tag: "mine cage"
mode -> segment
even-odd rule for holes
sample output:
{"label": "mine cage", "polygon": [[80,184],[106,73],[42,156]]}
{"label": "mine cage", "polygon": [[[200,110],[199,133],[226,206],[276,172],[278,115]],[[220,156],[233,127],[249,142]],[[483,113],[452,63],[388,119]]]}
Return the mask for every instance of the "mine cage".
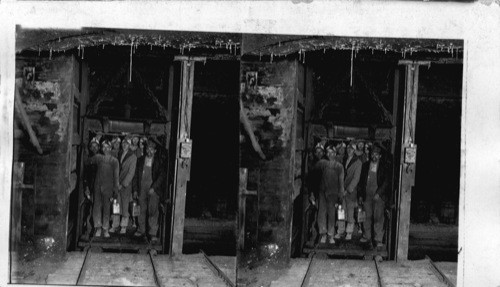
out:
{"label": "mine cage", "polygon": [[[352,242],[340,242],[334,245],[318,249],[317,244],[320,236],[317,233],[316,218],[317,206],[312,206],[307,195],[303,193],[294,200],[293,206],[294,212],[293,222],[292,245],[292,255],[299,256],[307,255],[314,252],[325,253],[332,257],[347,258],[372,258],[369,256],[379,255],[385,258],[389,258],[391,254],[391,244],[393,241],[394,232],[391,227],[394,217],[394,210],[388,210],[385,214],[384,237],[385,248],[370,251],[358,244],[353,242],[359,239],[361,226],[355,213],[356,225],[354,230],[358,232],[358,236],[354,235]],[[393,154],[390,127],[380,127],[376,128],[365,126],[334,125],[333,123],[323,123],[315,122],[309,124],[309,136],[307,150],[312,152],[318,143],[325,147],[328,145],[338,146],[340,143],[346,145],[353,142],[363,141],[365,143],[377,144],[384,147],[384,157],[387,164],[393,167]],[[308,153],[303,160],[304,173],[308,174],[310,168],[311,156],[311,152]],[[323,135],[318,135],[314,133],[315,125],[323,129],[328,132]],[[393,191],[393,198],[395,193],[394,188]]]}
{"label": "mine cage", "polygon": [[[126,135],[150,138],[154,138],[160,144],[156,151],[160,153],[159,157],[165,161],[165,167],[167,176],[166,193],[169,199],[171,195],[171,163],[165,159],[173,158],[168,155],[170,148],[169,149],[171,131],[169,122],[165,122],[136,119],[125,119],[101,118],[93,116],[86,116],[84,119],[84,136],[83,143],[89,143],[92,138],[98,135],[111,141],[112,137],[122,137]],[[144,252],[149,249],[153,249],[161,253],[168,253],[168,249],[170,228],[170,220],[172,207],[170,201],[165,201],[160,203],[159,236],[159,242],[155,244],[151,244],[145,237],[135,238],[129,234],[126,236],[113,236],[109,239],[105,239],[88,237],[88,233],[83,232],[83,227],[88,216],[85,212],[83,205],[85,198],[83,191],[83,181],[80,181],[80,188],[78,206],[70,206],[70,211],[74,207],[78,209],[78,217],[76,238],[78,238],[78,242],[77,247],[83,249],[87,247],[100,248],[105,250],[126,251],[137,251]],[[84,168],[83,164],[87,158],[87,154],[82,150],[80,155],[82,159],[79,173],[83,179]]]}

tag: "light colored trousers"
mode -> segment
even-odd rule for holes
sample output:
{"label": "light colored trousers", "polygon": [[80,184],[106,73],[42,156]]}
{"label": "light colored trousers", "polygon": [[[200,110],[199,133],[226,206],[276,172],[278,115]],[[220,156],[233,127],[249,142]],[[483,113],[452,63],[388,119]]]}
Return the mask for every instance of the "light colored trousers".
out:
{"label": "light colored trousers", "polygon": [[338,230],[336,231],[340,234],[347,232],[348,234],[352,234],[354,229],[355,220],[354,215],[355,209],[357,205],[356,199],[353,199],[348,196],[346,196],[343,200],[343,204],[346,214],[346,220],[341,221],[337,221]]}
{"label": "light colored trousers", "polygon": [[384,215],[385,202],[380,198],[376,200],[372,197],[367,197],[364,203],[364,207],[366,212],[366,221],[364,222],[365,234],[365,239],[372,239],[372,224],[373,222],[374,238],[376,242],[382,242],[383,237]]}
{"label": "light colored trousers", "polygon": [[335,222],[336,214],[335,203],[337,202],[338,196],[337,194],[330,194],[326,195],[324,192],[320,192],[318,202],[318,216],[317,220],[320,234],[327,234],[331,236],[335,235]]}
{"label": "light colored trousers", "polygon": [[113,221],[112,226],[113,228],[117,228],[119,226],[125,228],[128,226],[130,214],[129,213],[129,205],[132,199],[132,187],[131,185],[127,186],[129,187],[123,188],[119,191],[118,199],[120,206],[120,214],[116,215],[112,215]]}

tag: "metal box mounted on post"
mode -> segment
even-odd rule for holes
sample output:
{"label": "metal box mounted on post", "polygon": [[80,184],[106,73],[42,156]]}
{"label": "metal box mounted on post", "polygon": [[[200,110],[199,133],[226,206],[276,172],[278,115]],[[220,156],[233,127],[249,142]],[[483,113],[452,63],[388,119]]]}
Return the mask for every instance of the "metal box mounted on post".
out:
{"label": "metal box mounted on post", "polygon": [[416,159],[417,147],[415,144],[410,144],[410,146],[406,147],[405,150],[405,160],[404,162],[408,164],[414,164],[416,163]]}
{"label": "metal box mounted on post", "polygon": [[191,158],[192,148],[192,142],[190,139],[186,139],[186,141],[181,143],[181,147],[180,152],[181,150],[180,157],[186,159],[187,159]]}

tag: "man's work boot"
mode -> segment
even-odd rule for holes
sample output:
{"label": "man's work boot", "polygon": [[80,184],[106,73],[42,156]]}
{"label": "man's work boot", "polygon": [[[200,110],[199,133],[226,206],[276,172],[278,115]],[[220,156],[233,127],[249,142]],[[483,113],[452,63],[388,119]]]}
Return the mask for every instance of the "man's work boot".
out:
{"label": "man's work boot", "polygon": [[330,236],[329,240],[329,244],[335,244],[335,241],[334,236]]}
{"label": "man's work boot", "polygon": [[320,242],[322,244],[326,244],[327,235],[326,234],[322,234],[324,235],[321,235]]}

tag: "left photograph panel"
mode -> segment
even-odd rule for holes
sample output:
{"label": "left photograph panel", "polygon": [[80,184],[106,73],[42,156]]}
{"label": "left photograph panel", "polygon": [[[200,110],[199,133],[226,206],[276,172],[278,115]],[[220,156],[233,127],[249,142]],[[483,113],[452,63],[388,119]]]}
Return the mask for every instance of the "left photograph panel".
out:
{"label": "left photograph panel", "polygon": [[217,286],[234,285],[236,281],[236,246],[239,176],[239,107],[241,34],[164,31],[152,31],[85,28],[77,30],[51,29],[26,29],[16,27],[16,72],[13,134],[14,138],[10,236],[10,282],[16,284],[46,284],[120,286]]}

